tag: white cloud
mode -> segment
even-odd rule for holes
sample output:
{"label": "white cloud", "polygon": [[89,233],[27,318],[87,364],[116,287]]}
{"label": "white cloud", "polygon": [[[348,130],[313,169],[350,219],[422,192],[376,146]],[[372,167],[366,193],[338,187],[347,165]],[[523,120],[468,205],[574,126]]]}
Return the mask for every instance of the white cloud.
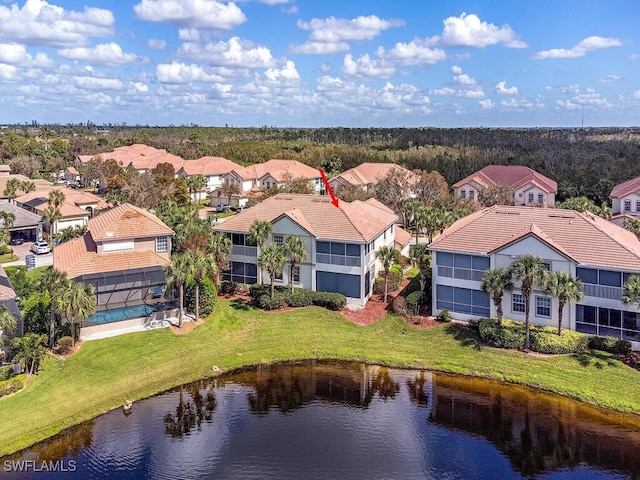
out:
{"label": "white cloud", "polygon": [[467,86],[476,84],[476,80],[468,75],[463,73],[454,76],[454,83],[457,85],[467,85]]}
{"label": "white cloud", "polygon": [[180,28],[178,32],[178,38],[183,41],[189,41],[196,42],[200,41],[200,30],[193,28]]}
{"label": "white cloud", "polygon": [[400,42],[395,44],[393,48],[386,53],[381,46],[378,51],[378,56],[383,57],[387,59],[398,63],[402,65],[431,65],[446,60],[446,54],[442,49],[430,48],[423,40],[415,39],[408,43],[404,43]]}
{"label": "white cloud", "polygon": [[428,91],[429,95],[438,96],[447,96],[452,95],[456,93],[456,90],[453,89],[448,87],[442,87],[444,88],[436,89],[431,89]]}
{"label": "white cloud", "polygon": [[534,109],[534,103],[527,99],[519,99],[511,98],[507,100],[502,100],[500,103],[501,106],[510,109],[525,110]]}
{"label": "white cloud", "polygon": [[147,47],[148,47],[154,50],[164,50],[166,47],[166,41],[161,39],[158,39],[152,38],[147,41]]}
{"label": "white cloud", "polygon": [[79,47],[67,49],[62,49],[57,52],[58,56],[69,59],[79,61],[88,61],[95,65],[113,66],[143,62],[145,59],[134,54],[123,52],[119,44],[113,43],[102,44],[89,48],[83,47]]}
{"label": "white cloud", "polygon": [[357,78],[388,78],[394,75],[396,71],[395,67],[391,66],[385,66],[381,60],[372,60],[368,54],[362,55],[356,60],[354,60],[351,54],[346,54],[344,60],[342,70],[346,76]]}
{"label": "white cloud", "polygon": [[598,83],[609,83],[616,82],[622,80],[622,77],[617,75],[611,74],[604,77],[602,77],[598,79],[597,80]]}
{"label": "white cloud", "polygon": [[463,69],[459,66],[455,65],[451,67],[450,71],[455,75],[459,75],[463,73]]}
{"label": "white cloud", "polygon": [[640,90],[638,90],[636,91],[632,94],[633,99],[640,100]]}
{"label": "white cloud", "polygon": [[295,66],[294,62],[289,60],[286,63],[285,67],[281,69],[271,68],[267,69],[264,74],[266,78],[270,81],[275,82],[282,82],[286,83],[294,81],[296,84],[299,79],[300,81],[300,76]]}
{"label": "white cloud", "polygon": [[584,107],[611,108],[612,106],[606,98],[602,98],[598,92],[592,88],[588,88],[567,100],[559,100],[555,103],[558,107],[573,110],[580,109]]}
{"label": "white cloud", "polygon": [[526,43],[522,42],[510,26],[506,24],[500,27],[481,21],[477,15],[473,14],[462,13],[459,17],[449,17],[443,21],[444,25],[442,35],[433,37],[427,40],[428,44],[449,47],[473,47],[480,48],[492,45],[500,44],[510,48],[523,48],[527,46]]}
{"label": "white cloud", "polygon": [[0,43],[0,63],[3,63],[15,66],[35,68],[50,68],[54,66],[54,63],[49,59],[45,53],[40,52],[36,54],[35,58],[30,54],[29,54],[24,45],[13,43],[4,44]]}
{"label": "white cloud", "polygon": [[74,76],[73,80],[76,86],[83,89],[96,90],[119,90],[123,88],[123,83],[119,79],[109,78],[88,77],[88,76],[80,77],[82,76]]}
{"label": "white cloud", "polygon": [[139,19],[147,21],[168,23],[175,26],[185,28],[217,28],[229,30],[245,22],[247,18],[239,7],[233,3],[224,4],[214,0],[143,0],[138,4],[134,6],[134,11]]}
{"label": "white cloud", "polygon": [[506,87],[506,81],[500,81],[495,87],[495,91],[497,94],[510,95],[514,95],[518,94],[518,88],[515,86],[510,87]]}
{"label": "white cloud", "polygon": [[532,58],[538,60],[560,58],[575,58],[584,56],[588,52],[600,49],[614,47],[622,46],[622,42],[618,39],[609,37],[589,36],[570,49],[565,49],[559,48],[541,51],[536,53]]}
{"label": "white cloud", "polygon": [[215,43],[210,42],[204,45],[192,42],[184,43],[178,50],[178,54],[186,57],[194,61],[198,61],[209,65],[250,68],[267,68],[273,66],[275,62],[268,47],[259,46],[250,41],[235,37],[231,37],[228,42],[222,41]]}
{"label": "white cloud", "polygon": [[85,7],[83,12],[67,11],[61,7],[50,4],[43,0],[27,0],[21,9],[16,2],[9,7],[0,6],[0,41],[4,40],[32,45],[41,45],[57,47],[66,47],[87,45],[89,37],[103,37],[113,35],[115,19],[112,12],[105,9]]}
{"label": "white cloud", "polygon": [[457,94],[458,97],[467,98],[483,98],[485,95],[484,91],[480,89],[476,88],[472,89],[466,89],[458,91]]}
{"label": "white cloud", "polygon": [[170,64],[159,64],[156,68],[156,76],[158,80],[163,83],[169,83],[178,84],[194,82],[205,82],[210,83],[223,81],[223,77],[215,73],[207,73],[202,67],[195,65],[188,65],[175,61]]}
{"label": "white cloud", "polygon": [[492,100],[488,99],[486,99],[478,102],[483,109],[486,110],[491,110],[495,108],[495,104]]}
{"label": "white cloud", "polygon": [[8,64],[0,63],[0,80],[9,81],[15,81],[19,80],[18,71],[16,67]]}
{"label": "white cloud", "polygon": [[299,28],[310,32],[307,42],[301,45],[294,45],[289,47],[289,51],[293,53],[316,54],[330,54],[348,50],[348,42],[367,40],[371,40],[387,29],[404,25],[405,21],[396,19],[384,20],[374,15],[369,16],[361,16],[351,19],[343,19],[332,17],[323,19],[315,18],[307,22],[298,19],[297,25]]}

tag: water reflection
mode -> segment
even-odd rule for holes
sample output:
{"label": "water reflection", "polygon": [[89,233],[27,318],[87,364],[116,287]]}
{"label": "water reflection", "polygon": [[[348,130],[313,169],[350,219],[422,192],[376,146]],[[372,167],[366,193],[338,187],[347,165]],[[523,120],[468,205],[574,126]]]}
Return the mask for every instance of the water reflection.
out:
{"label": "water reflection", "polygon": [[[240,478],[367,478],[567,478],[603,478],[640,478],[640,418],[606,412],[552,395],[490,381],[416,371],[403,371],[356,363],[308,362],[275,366],[261,366],[216,379],[205,379],[136,403],[129,418],[118,410],[83,424],[10,458],[77,461],[79,478]],[[32,471],[10,478],[45,478]]]}

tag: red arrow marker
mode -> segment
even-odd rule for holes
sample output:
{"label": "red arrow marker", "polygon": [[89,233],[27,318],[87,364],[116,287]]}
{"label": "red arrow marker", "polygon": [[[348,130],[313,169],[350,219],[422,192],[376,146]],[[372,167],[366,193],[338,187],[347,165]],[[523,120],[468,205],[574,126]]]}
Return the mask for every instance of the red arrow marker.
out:
{"label": "red arrow marker", "polygon": [[321,176],[327,190],[330,195],[332,200],[331,203],[336,207],[338,207],[339,203],[339,199],[335,196],[328,182],[327,178],[323,169],[319,169]]}

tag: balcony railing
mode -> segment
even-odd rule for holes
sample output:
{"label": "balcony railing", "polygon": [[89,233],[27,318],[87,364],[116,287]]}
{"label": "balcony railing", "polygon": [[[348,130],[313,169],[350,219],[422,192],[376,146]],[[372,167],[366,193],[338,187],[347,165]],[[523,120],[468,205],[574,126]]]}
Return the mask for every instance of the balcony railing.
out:
{"label": "balcony railing", "polygon": [[361,267],[361,257],[352,257],[340,255],[334,255],[328,254],[316,253],[316,262],[326,264],[347,266],[356,267]]}
{"label": "balcony railing", "polygon": [[252,257],[256,257],[257,255],[257,247],[253,246],[252,246],[233,245],[232,250],[232,254],[234,255],[238,255]]}
{"label": "balcony railing", "polygon": [[451,267],[449,266],[444,266],[440,265],[438,268],[438,275],[441,277],[446,277],[460,279],[464,280],[481,281],[485,271]]}
{"label": "balcony railing", "polygon": [[623,288],[618,287],[590,284],[583,284],[583,289],[585,296],[595,297],[599,298],[615,300],[621,300]]}

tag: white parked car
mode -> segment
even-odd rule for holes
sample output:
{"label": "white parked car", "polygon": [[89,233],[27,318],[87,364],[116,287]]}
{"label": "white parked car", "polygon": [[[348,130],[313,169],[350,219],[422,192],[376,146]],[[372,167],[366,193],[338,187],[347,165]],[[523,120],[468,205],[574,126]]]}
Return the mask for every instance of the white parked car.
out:
{"label": "white parked car", "polygon": [[50,248],[47,242],[43,241],[37,241],[32,244],[32,245],[30,249],[33,253],[38,254],[45,254],[50,253]]}

